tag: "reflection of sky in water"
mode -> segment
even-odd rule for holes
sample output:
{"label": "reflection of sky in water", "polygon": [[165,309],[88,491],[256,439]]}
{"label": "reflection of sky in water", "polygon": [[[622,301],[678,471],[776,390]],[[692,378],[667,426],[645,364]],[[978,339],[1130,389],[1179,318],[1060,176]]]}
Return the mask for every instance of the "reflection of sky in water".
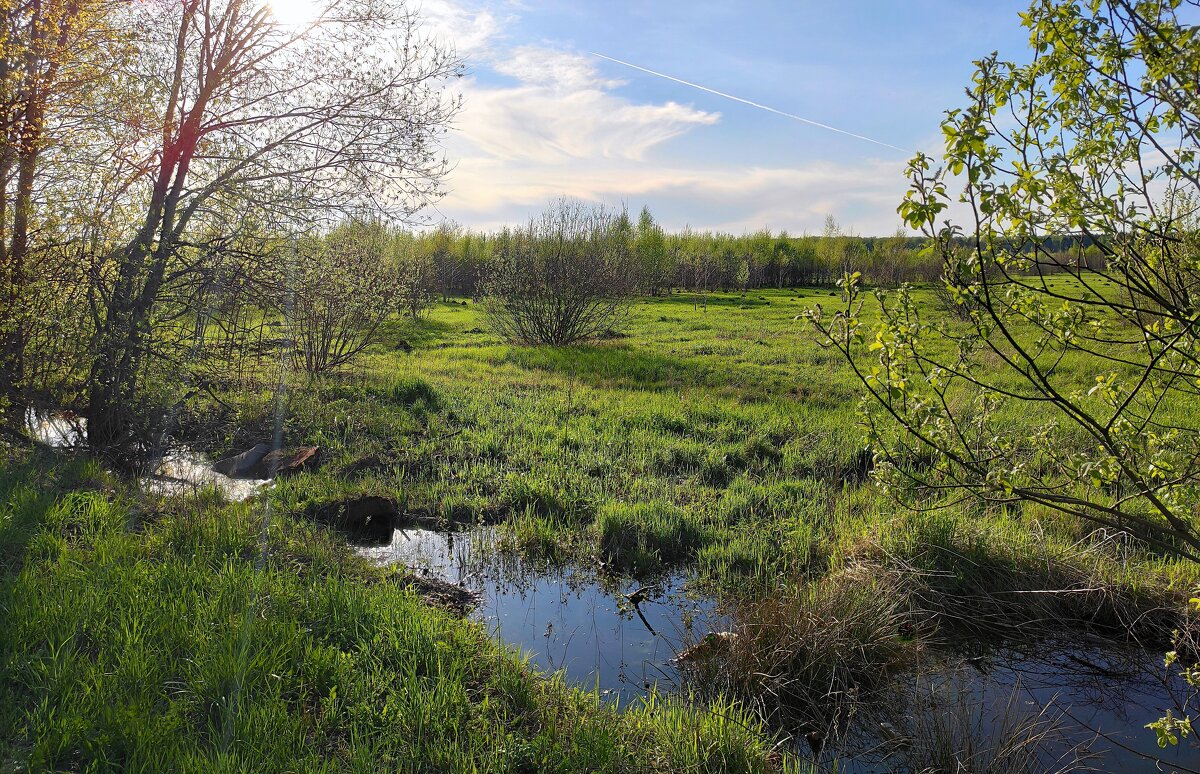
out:
{"label": "reflection of sky in water", "polygon": [[[238,501],[247,499],[269,484],[270,480],[246,479],[235,479],[213,471],[209,460],[202,455],[184,449],[167,453],[152,473],[142,478],[140,483],[147,491],[164,495],[176,495],[189,494],[210,486],[220,490],[229,500]],[[86,418],[60,413],[38,413],[31,410],[27,415],[27,426],[32,437],[49,447],[67,449],[84,447],[86,443]]]}
{"label": "reflection of sky in water", "polygon": [[[1012,693],[1014,684],[1019,686],[1017,697],[1026,710],[1034,713],[1049,705],[1051,714],[1061,713],[1061,720],[1081,729],[1072,741],[1085,743],[1091,751],[1103,754],[1096,767],[1106,771],[1139,772],[1163,771],[1145,754],[1174,765],[1200,769],[1200,751],[1187,744],[1161,751],[1157,746],[1154,733],[1144,726],[1162,716],[1172,702],[1160,656],[1137,651],[1124,652],[1093,647],[1070,649],[1063,646],[1044,645],[1009,650],[987,658],[972,676],[972,691],[989,707],[1001,707]],[[1175,689],[1181,688],[1178,680],[1172,680]]]}
{"label": "reflection of sky in water", "polygon": [[[1091,771],[1135,772],[1188,771],[1200,769],[1200,751],[1186,744],[1165,750],[1158,749],[1153,732],[1143,726],[1161,716],[1171,700],[1157,654],[1133,650],[1126,652],[1091,647],[1074,649],[1061,644],[1041,643],[1018,648],[1010,646],[970,658],[947,658],[940,669],[932,668],[907,680],[903,697],[882,714],[860,719],[851,743],[839,751],[826,751],[826,763],[841,752],[838,770],[850,774],[904,771],[904,748],[911,739],[930,738],[935,728],[949,729],[948,735],[957,741],[956,749],[985,749],[1002,736],[1002,729],[1017,727],[1017,719],[1042,717],[1058,726],[1059,731],[1050,733],[1042,744],[1036,771],[1057,771],[1073,758],[1073,750],[1084,755]],[[963,771],[985,768],[978,764]]]}
{"label": "reflection of sky in water", "polygon": [[[582,570],[535,571],[510,556],[475,550],[475,541],[489,542],[494,538],[488,530],[459,534],[413,529],[396,531],[390,543],[359,548],[360,553],[380,563],[399,563],[466,586],[481,595],[472,617],[485,622],[502,641],[522,648],[536,665],[547,670],[564,670],[571,681],[588,688],[598,685],[602,693],[625,704],[645,694],[647,682],[666,689],[678,685],[679,673],[671,661],[677,652],[710,631],[730,628],[709,600],[689,598],[682,590],[685,577],[675,577],[656,585],[654,594],[641,605],[644,623],[622,597],[639,586],[635,581],[611,580],[603,583],[592,573]],[[1200,752],[1186,745],[1164,751],[1156,747],[1154,734],[1143,726],[1161,716],[1169,701],[1159,654],[1134,651],[1127,653],[1090,648],[1071,649],[1043,644],[1022,650],[1010,647],[970,658],[946,659],[944,666],[908,680],[906,696],[884,710],[893,736],[928,733],[933,718],[984,745],[1013,713],[1035,716],[1044,710],[1068,729],[1044,747],[1043,768],[1049,771],[1064,765],[1063,753],[1077,745],[1101,756],[1091,759],[1092,770],[1122,772],[1200,770]],[[908,771],[901,752],[882,758],[879,748],[868,754],[826,748],[821,761],[849,774]],[[880,716],[860,719],[852,746],[857,752],[886,742],[880,732]],[[1162,758],[1168,765],[1161,769],[1138,752]]]}
{"label": "reflection of sky in water", "polygon": [[164,495],[187,494],[208,486],[218,488],[230,501],[240,501],[249,498],[271,482],[266,479],[235,479],[213,471],[211,462],[201,455],[185,451],[168,453],[152,474],[143,478],[141,483],[149,491]]}
{"label": "reflection of sky in water", "polygon": [[[473,551],[473,540],[466,535],[416,529],[395,531],[391,544],[360,547],[360,553],[378,562],[399,563],[463,585],[480,595],[472,616],[486,624],[504,643],[520,647],[537,667],[549,671],[565,670],[569,680],[589,689],[597,685],[604,696],[618,699],[623,704],[645,695],[648,685],[676,686],[679,674],[672,660],[680,649],[720,626],[711,600],[690,598],[682,589],[684,578],[677,577],[650,584],[652,592],[640,606],[641,617],[623,597],[640,586],[635,582],[614,579],[602,581],[593,573],[577,569],[535,571],[516,559],[484,551],[485,560]],[[491,540],[489,531],[477,531],[475,540]]]}

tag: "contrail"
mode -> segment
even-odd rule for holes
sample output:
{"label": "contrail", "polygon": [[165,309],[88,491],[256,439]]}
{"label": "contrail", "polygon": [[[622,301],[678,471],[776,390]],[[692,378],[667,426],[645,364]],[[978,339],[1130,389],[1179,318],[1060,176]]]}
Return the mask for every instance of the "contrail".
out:
{"label": "contrail", "polygon": [[741,103],[820,128],[892,149],[906,153],[914,152],[895,145],[838,128],[745,99],[707,87],[595,52],[587,52],[592,55],[624,66]]}

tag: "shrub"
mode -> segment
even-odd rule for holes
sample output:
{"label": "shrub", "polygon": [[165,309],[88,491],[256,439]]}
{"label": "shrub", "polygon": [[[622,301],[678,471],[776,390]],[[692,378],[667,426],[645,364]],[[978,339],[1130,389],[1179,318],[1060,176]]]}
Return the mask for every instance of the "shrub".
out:
{"label": "shrub", "polygon": [[294,246],[290,277],[279,285],[286,290],[276,302],[287,320],[290,336],[295,342],[294,359],[299,367],[310,373],[325,372],[348,364],[374,341],[380,326],[394,308],[396,288],[395,270],[386,259],[390,237],[380,225],[351,223],[339,227],[327,236],[299,240]]}
{"label": "shrub", "polygon": [[561,345],[612,335],[626,319],[638,284],[628,216],[560,199],[526,227],[502,232],[496,239],[493,258],[484,286],[484,309],[493,331],[506,338],[521,343]]}

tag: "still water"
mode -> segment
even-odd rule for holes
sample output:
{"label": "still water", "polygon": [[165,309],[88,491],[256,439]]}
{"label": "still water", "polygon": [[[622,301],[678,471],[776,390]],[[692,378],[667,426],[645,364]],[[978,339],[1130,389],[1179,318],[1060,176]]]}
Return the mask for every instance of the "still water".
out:
{"label": "still water", "polygon": [[[844,744],[831,744],[814,757],[822,770],[864,774],[911,771],[919,758],[917,739],[942,738],[974,764],[962,771],[998,770],[989,750],[1021,723],[1036,721],[1042,737],[1033,771],[1055,771],[1079,757],[1085,760],[1089,770],[1121,772],[1200,771],[1200,754],[1187,744],[1161,751],[1145,724],[1160,717],[1181,685],[1162,668],[1160,654],[1106,647],[1041,643],[1020,647],[1009,644],[982,651],[941,654],[931,666],[900,681],[894,701],[876,713],[856,719]],[[377,563],[409,566],[413,571],[463,585],[478,596],[471,616],[487,625],[496,638],[523,651],[534,665],[549,671],[563,670],[570,681],[625,705],[646,695],[649,688],[678,690],[685,680],[674,660],[678,653],[710,632],[735,628],[713,600],[688,593],[685,576],[674,576],[650,585],[648,598],[635,608],[626,598],[640,583],[600,576],[585,568],[536,568],[494,549],[495,534],[490,528],[459,533],[412,529],[395,531],[390,541],[356,549]],[[803,756],[813,755],[802,740],[796,747]]]}
{"label": "still water", "polygon": [[[212,470],[212,462],[203,455],[185,448],[170,451],[155,460],[147,473],[138,480],[146,491],[166,495],[179,495],[195,493],[204,488],[216,488],[230,501],[241,501],[249,498],[271,484],[269,479],[235,479]],[[27,426],[32,437],[50,447],[64,449],[83,449],[86,445],[86,419],[76,415],[59,412],[44,413],[31,411],[27,415]]]}
{"label": "still water", "polygon": [[570,681],[589,688],[598,687],[603,697],[624,704],[644,696],[652,686],[667,690],[680,687],[680,671],[673,662],[675,655],[708,633],[728,627],[712,600],[688,594],[683,575],[646,584],[646,599],[634,607],[626,596],[643,586],[635,582],[604,577],[584,568],[534,568],[516,558],[496,553],[491,545],[495,533],[486,529],[465,533],[412,529],[395,531],[389,544],[359,547],[360,553],[382,564],[404,564],[414,570],[465,586],[479,598],[470,615],[488,626],[493,635],[508,645],[519,647],[537,667],[547,671],[563,670]]}

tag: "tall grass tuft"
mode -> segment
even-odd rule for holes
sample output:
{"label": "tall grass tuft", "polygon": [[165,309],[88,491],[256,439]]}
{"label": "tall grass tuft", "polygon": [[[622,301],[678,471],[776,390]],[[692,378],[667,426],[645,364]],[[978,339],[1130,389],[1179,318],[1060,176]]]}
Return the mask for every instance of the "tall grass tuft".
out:
{"label": "tall grass tuft", "polygon": [[923,647],[913,636],[902,592],[890,576],[873,577],[865,567],[851,567],[808,585],[742,605],[735,613],[735,637],[725,639],[726,646],[714,658],[701,660],[697,666],[700,675],[718,683],[722,674],[734,690],[757,698],[765,715],[790,727],[818,731],[830,737],[897,672],[914,664]]}
{"label": "tall grass tuft", "polygon": [[691,559],[705,539],[705,532],[679,508],[660,502],[634,504],[612,503],[602,508],[596,520],[601,558],[615,568],[636,573],[650,573],[663,570],[666,566]]}

